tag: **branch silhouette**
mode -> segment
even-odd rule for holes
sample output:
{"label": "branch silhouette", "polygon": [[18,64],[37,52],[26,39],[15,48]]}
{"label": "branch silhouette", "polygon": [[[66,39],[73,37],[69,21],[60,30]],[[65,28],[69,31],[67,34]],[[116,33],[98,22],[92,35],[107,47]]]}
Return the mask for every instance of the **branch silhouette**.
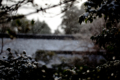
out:
{"label": "branch silhouette", "polygon": [[[31,0],[25,1],[27,0],[18,1],[17,3],[10,6],[6,5],[6,6],[2,4],[1,3],[3,0],[0,2],[0,10],[1,10],[0,13],[0,24],[6,23],[7,22],[11,22],[9,21],[13,20],[25,17],[30,15],[33,14],[37,13],[41,11],[45,12],[46,10],[60,6],[65,4],[70,3],[71,5],[77,0],[66,0],[55,5],[49,6],[46,8],[42,8],[42,7],[38,9],[37,9],[34,11],[27,14],[21,15],[11,15],[8,13],[15,11],[17,11],[21,6],[22,8],[23,4],[32,3],[33,5],[33,0]],[[62,13],[66,11],[66,10],[66,9],[61,12]]]}

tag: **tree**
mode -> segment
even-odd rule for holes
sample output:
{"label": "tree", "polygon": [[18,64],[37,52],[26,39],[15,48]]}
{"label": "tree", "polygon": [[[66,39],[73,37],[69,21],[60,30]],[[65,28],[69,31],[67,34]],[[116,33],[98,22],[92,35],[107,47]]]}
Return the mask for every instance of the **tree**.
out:
{"label": "tree", "polygon": [[55,34],[61,34],[60,30],[58,29],[56,29],[54,33]]}
{"label": "tree", "polygon": [[20,18],[22,19],[17,19],[12,21],[11,24],[12,29],[13,28],[17,28],[19,34],[20,33],[26,33],[39,34],[50,34],[51,33],[51,29],[49,27],[46,22],[42,21],[44,22],[40,22],[39,20],[37,21],[31,20],[31,21],[25,18]]}
{"label": "tree", "polygon": [[33,26],[32,26],[30,31],[29,32],[29,33],[38,34],[51,34],[51,29],[50,28],[45,21],[41,22],[40,21],[36,21]]}
{"label": "tree", "polygon": [[63,19],[61,24],[63,31],[64,29],[65,34],[73,34],[81,32],[80,31],[80,27],[81,27],[78,22],[78,17],[82,14],[84,13],[83,4],[80,11],[80,9],[78,9],[78,7],[74,5],[69,8],[69,6],[68,8],[69,4],[66,4],[65,8],[67,8],[67,10],[63,16],[62,15],[62,19]]}
{"label": "tree", "polygon": [[120,1],[118,0],[100,0],[98,1],[94,0],[90,0],[85,3],[86,9],[86,13],[82,15],[79,19],[79,23],[81,24],[84,20],[87,24],[88,20],[89,22],[93,22],[93,20],[99,18],[104,17],[105,23],[106,24],[103,29],[101,33],[98,35],[92,36],[91,39],[97,43],[95,44],[97,44],[102,48],[106,49],[107,50],[109,54],[107,54],[112,56],[107,58],[106,59],[110,60],[108,59],[114,56],[119,59],[120,57],[120,37],[119,39],[120,35],[120,27],[118,26],[120,19],[120,10],[119,12],[120,5]]}
{"label": "tree", "polygon": [[[67,3],[65,7],[68,8],[64,15],[62,16],[63,20],[62,19],[62,24],[61,24],[63,29],[66,35],[67,34],[75,34],[80,36],[80,40],[83,40],[87,42],[92,43],[91,38],[90,40],[90,36],[94,35],[95,34],[100,34],[102,30],[102,29],[104,26],[104,22],[103,18],[99,18],[93,21],[93,23],[89,23],[89,22],[86,24],[84,24],[84,23],[80,25],[78,22],[78,17],[85,12],[84,8],[85,8],[84,4],[81,5],[81,9],[80,9],[76,6],[74,5],[69,8],[68,6],[70,5],[68,4]],[[94,44],[94,50],[96,50],[96,52],[100,50],[100,48],[95,46],[98,46]],[[86,47],[89,45],[86,43],[87,46]]]}
{"label": "tree", "polygon": [[16,28],[18,31],[18,33],[26,33],[30,30],[31,22],[31,21],[25,18],[20,18],[22,19],[18,19],[11,21],[11,28]]}

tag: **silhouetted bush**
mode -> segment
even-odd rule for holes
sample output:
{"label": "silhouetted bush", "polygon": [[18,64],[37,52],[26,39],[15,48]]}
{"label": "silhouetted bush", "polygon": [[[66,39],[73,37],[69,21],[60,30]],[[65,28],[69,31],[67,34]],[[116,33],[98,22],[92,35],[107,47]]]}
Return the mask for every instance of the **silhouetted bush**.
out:
{"label": "silhouetted bush", "polygon": [[38,67],[38,63],[33,59],[29,56],[28,57],[24,51],[22,54],[12,53],[11,52],[10,48],[7,49],[9,52],[7,56],[2,58],[1,60],[0,58],[0,80],[54,80],[53,73],[54,75],[54,70],[46,67],[47,66]]}
{"label": "silhouetted bush", "polygon": [[53,59],[52,58],[55,54],[55,52],[50,51],[38,50],[35,52],[35,57],[34,57],[36,61],[40,61],[39,60],[46,62],[44,63],[47,63],[51,60],[49,59]]}
{"label": "silhouetted bush", "polygon": [[120,78],[120,67],[119,69],[120,65],[120,61],[118,60],[114,60],[116,61],[110,61],[102,65],[95,68],[93,68],[86,66],[77,66],[70,69],[65,69],[63,70],[61,66],[62,65],[59,65],[56,71],[57,71],[56,74],[58,78],[62,78],[62,80],[119,80]]}
{"label": "silhouetted bush", "polygon": [[2,57],[4,58],[0,60],[0,79],[5,80],[16,80],[16,79],[20,80],[24,80],[30,78],[30,80],[33,80],[31,79],[32,73],[32,71],[33,73],[36,68],[37,68],[37,64],[31,57],[27,56],[25,52],[22,52],[24,53],[20,55],[11,53],[11,50],[10,49],[6,49],[10,52],[9,53],[7,57]]}
{"label": "silhouetted bush", "polygon": [[32,57],[27,56],[25,52],[24,52],[21,54],[20,55],[18,54],[11,53],[11,51],[12,50],[8,49],[9,53],[7,57],[2,57],[4,58],[0,60],[0,80],[55,80],[53,79],[60,80],[119,80],[120,78],[120,62],[119,60],[109,61],[106,63],[95,68],[91,67],[85,65],[79,66],[78,65],[73,67],[74,66],[70,66],[64,63],[61,64],[57,66],[53,66],[53,68],[47,68],[46,66],[38,67],[38,63],[31,58]]}

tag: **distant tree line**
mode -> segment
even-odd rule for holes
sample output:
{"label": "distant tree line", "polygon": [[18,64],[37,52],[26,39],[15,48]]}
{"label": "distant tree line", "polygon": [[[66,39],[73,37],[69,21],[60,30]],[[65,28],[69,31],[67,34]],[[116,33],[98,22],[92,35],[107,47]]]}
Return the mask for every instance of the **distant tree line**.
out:
{"label": "distant tree line", "polygon": [[7,33],[13,35],[11,34],[22,33],[39,34],[51,34],[51,29],[50,28],[45,21],[41,21],[37,20],[38,21],[30,20],[29,20],[25,18],[20,18],[22,19],[18,19],[11,21],[11,22],[4,25],[4,24],[0,26],[2,26],[4,27],[0,29],[0,32],[3,33]]}

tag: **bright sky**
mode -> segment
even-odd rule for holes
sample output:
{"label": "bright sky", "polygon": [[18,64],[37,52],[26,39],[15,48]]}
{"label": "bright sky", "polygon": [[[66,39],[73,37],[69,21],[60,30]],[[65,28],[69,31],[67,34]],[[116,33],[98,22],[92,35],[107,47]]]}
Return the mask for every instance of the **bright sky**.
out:
{"label": "bright sky", "polygon": [[[52,31],[53,34],[55,29],[56,30],[58,27],[59,26],[60,26],[62,20],[61,17],[61,16],[64,14],[56,15],[60,13],[60,7],[58,7],[45,11],[48,13],[43,13],[41,12],[27,16],[27,19],[32,20],[32,19],[37,20],[44,21],[48,24]],[[45,3],[50,4],[58,4],[59,2],[59,0],[48,0],[50,1],[46,0],[35,0],[35,2],[33,2],[41,6],[38,7],[42,6],[40,7],[46,7],[46,5],[44,5]],[[17,12],[20,14],[26,14],[35,10],[32,9],[26,9],[28,10],[24,9],[21,9]],[[80,5],[84,2],[88,0],[80,0],[82,1],[78,4]]]}

